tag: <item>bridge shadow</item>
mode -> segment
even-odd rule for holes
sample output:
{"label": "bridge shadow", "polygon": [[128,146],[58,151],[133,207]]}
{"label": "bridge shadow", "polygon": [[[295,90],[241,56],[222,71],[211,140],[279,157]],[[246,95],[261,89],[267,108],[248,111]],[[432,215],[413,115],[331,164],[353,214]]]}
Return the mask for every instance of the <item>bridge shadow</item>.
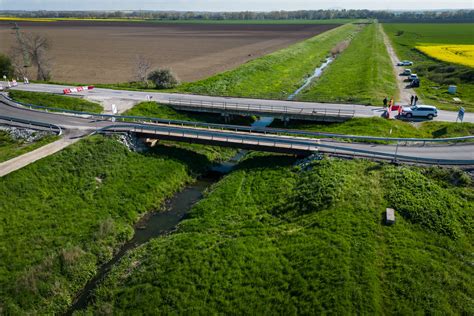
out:
{"label": "bridge shadow", "polygon": [[181,147],[176,146],[173,144],[157,144],[157,145],[148,149],[148,150],[142,153],[145,155],[158,156],[167,158],[174,161],[181,163],[187,166],[188,170],[193,174],[200,174],[206,171],[212,164],[208,157],[195,151]]}
{"label": "bridge shadow", "polygon": [[298,159],[298,157],[294,155],[277,154],[273,154],[267,153],[268,154],[259,153],[250,153],[250,157],[246,158],[235,167],[234,170],[247,170],[256,169],[269,168],[288,167],[293,165]]}

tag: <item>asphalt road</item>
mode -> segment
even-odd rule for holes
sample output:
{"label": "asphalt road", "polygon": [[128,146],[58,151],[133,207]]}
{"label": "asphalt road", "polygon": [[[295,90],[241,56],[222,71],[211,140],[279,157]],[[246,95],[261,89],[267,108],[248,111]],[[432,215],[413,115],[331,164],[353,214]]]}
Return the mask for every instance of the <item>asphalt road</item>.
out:
{"label": "asphalt road", "polygon": [[[281,146],[281,148],[293,148],[300,149],[318,147],[319,151],[338,154],[351,154],[358,151],[366,156],[389,155],[395,155],[400,158],[407,157],[426,159],[461,161],[468,161],[468,164],[474,164],[474,143],[433,145],[419,146],[399,146],[362,143],[351,143],[334,140],[317,140],[309,138],[258,133],[238,132],[226,130],[203,128],[197,128],[190,126],[186,126],[162,124],[136,124],[99,120],[89,117],[83,117],[59,114],[41,111],[30,110],[4,101],[0,100],[0,116],[7,116],[57,125],[64,129],[74,131],[92,132],[97,129],[115,125],[120,130],[134,130],[143,128],[150,129],[144,132],[158,135],[174,135],[177,139],[181,138],[187,141],[200,140],[206,140],[210,143],[218,143],[249,144],[257,145],[263,148],[267,146]],[[135,126],[130,129],[130,125]]]}
{"label": "asphalt road", "polygon": [[[244,108],[249,105],[256,106],[271,106],[280,107],[318,109],[322,111],[329,108],[333,111],[343,110],[354,110],[354,117],[366,117],[381,116],[384,111],[382,107],[367,106],[352,104],[341,104],[291,101],[268,100],[226,97],[220,97],[196,95],[168,93],[133,91],[96,88],[95,89],[77,94],[85,96],[89,99],[98,99],[104,102],[108,99],[117,101],[121,100],[128,105],[147,100],[147,95],[152,96],[152,100],[165,104],[169,103],[170,99],[178,99],[191,100],[196,102],[219,103],[225,102],[233,104],[241,104]],[[25,85],[21,84],[14,89],[30,91],[57,93],[62,94],[64,88],[71,88],[71,86],[67,86],[44,84],[33,84]],[[440,121],[455,122],[457,117],[457,112],[438,110],[439,116],[433,120]],[[474,123],[474,113],[466,113],[464,117],[464,122],[469,122]]]}

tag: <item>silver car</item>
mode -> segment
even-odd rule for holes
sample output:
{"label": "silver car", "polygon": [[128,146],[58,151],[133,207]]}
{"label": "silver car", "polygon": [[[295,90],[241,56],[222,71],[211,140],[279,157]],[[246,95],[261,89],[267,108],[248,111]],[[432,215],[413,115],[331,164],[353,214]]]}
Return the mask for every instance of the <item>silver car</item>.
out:
{"label": "silver car", "polygon": [[438,116],[437,108],[435,106],[423,105],[415,105],[417,106],[405,107],[403,109],[401,115],[407,118],[412,118],[419,117],[426,118],[430,120]]}
{"label": "silver car", "polygon": [[404,60],[399,62],[398,61],[397,66],[409,66],[413,65],[413,62],[406,60]]}

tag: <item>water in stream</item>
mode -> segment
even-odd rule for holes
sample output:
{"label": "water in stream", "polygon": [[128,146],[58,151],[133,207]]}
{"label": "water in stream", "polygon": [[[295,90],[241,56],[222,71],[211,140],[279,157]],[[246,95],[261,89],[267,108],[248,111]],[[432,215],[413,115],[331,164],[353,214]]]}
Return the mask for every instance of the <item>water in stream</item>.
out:
{"label": "water in stream", "polygon": [[[79,295],[73,304],[65,314],[70,316],[75,311],[85,309],[90,301],[92,292],[107,275],[112,268],[128,251],[146,243],[152,239],[172,232],[193,206],[197,202],[203,197],[203,192],[214,183],[218,181],[223,175],[231,171],[245,155],[249,151],[243,150],[239,150],[237,154],[229,160],[211,168],[210,171],[200,178],[195,182],[173,196],[165,205],[165,211],[159,212],[151,212],[147,214],[139,221],[135,227],[135,232],[133,238],[123,245],[117,254],[108,262],[100,267],[95,277],[88,282]],[[262,117],[251,125],[254,127],[265,127],[271,124],[274,119],[271,117]]]}
{"label": "water in stream", "polygon": [[112,259],[101,267],[94,278],[88,282],[74,303],[67,312],[66,315],[71,315],[75,311],[85,309],[90,301],[92,292],[107,275],[111,269],[128,251],[148,242],[149,240],[172,232],[176,227],[179,222],[183,219],[194,204],[201,199],[205,190],[219,179],[221,175],[215,172],[211,172],[199,179],[194,183],[176,194],[166,204],[164,212],[152,212],[144,216],[137,224],[135,229],[135,233],[132,239],[126,243]]}
{"label": "water in stream", "polygon": [[305,80],[304,84],[300,87],[292,94],[288,97],[288,100],[294,100],[295,97],[303,90],[311,84],[313,80],[321,76],[323,72],[323,70],[327,67],[334,61],[334,57],[327,57],[326,60],[320,67],[316,68],[313,74]]}
{"label": "water in stream", "polygon": [[[147,242],[151,239],[164,235],[173,231],[179,223],[186,215],[194,204],[202,198],[204,191],[214,183],[218,181],[222,175],[230,172],[247,153],[247,150],[239,150],[237,154],[229,160],[213,167],[206,175],[173,196],[173,198],[166,203],[166,210],[162,212],[152,212],[143,217],[136,226],[134,235],[132,239],[122,246],[118,253],[108,262],[100,267],[95,277],[88,282],[66,314],[71,316],[74,311],[85,309],[90,301],[92,292],[105,277],[115,264],[129,251]],[[304,84],[288,97],[288,100],[292,100],[316,78],[320,77],[323,71],[333,60],[330,56],[320,67],[316,68],[313,74],[305,80]],[[254,127],[268,127],[273,121],[274,117],[261,117],[251,125]]]}

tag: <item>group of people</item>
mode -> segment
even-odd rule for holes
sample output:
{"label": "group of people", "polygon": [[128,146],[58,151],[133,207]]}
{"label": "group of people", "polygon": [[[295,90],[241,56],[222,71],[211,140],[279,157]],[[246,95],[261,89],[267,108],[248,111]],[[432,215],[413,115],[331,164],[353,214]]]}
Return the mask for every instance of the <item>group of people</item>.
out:
{"label": "group of people", "polygon": [[390,106],[394,104],[394,100],[392,96],[389,101],[388,97],[385,97],[383,100],[383,104],[384,108],[385,108],[390,105]]}
{"label": "group of people", "polygon": [[[389,101],[388,97],[385,97],[383,100],[383,106],[385,107],[394,105],[394,101],[392,96]],[[410,102],[410,106],[415,105],[416,105],[419,99],[418,96],[411,95]]]}
{"label": "group of people", "polygon": [[415,95],[415,96],[412,95],[410,99],[411,101],[410,105],[416,105],[418,101],[418,96]]}

